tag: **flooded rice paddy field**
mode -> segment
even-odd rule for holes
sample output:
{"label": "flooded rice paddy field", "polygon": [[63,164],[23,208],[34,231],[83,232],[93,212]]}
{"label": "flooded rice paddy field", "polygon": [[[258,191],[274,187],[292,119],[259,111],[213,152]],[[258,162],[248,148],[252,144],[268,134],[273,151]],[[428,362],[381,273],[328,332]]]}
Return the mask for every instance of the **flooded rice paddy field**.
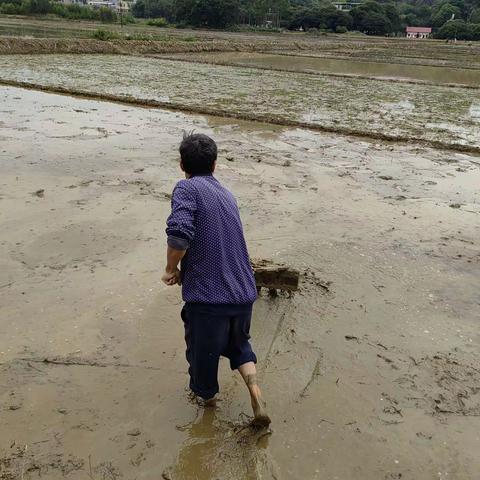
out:
{"label": "flooded rice paddy field", "polygon": [[[0,88],[0,478],[32,480],[138,479],[155,480],[310,480],[475,479],[480,468],[480,355],[479,318],[480,158],[476,155],[427,148],[417,144],[393,144],[268,124],[135,107],[9,87]],[[255,305],[252,333],[261,380],[273,420],[271,432],[255,432],[248,427],[249,404],[241,381],[221,361],[221,395],[217,408],[204,410],[188,400],[179,290],[160,283],[170,193],[180,176],[177,147],[183,131],[195,130],[212,135],[220,146],[216,176],[237,195],[251,256],[288,263],[302,272],[301,290],[294,297],[262,295]]]}
{"label": "flooded rice paddy field", "polygon": [[[335,35],[318,35],[295,32],[271,33],[236,32],[178,29],[153,27],[140,23],[133,25],[126,25],[121,28],[117,25],[103,26],[110,30],[114,30],[121,35],[170,36],[178,38],[196,38],[202,41],[215,40],[242,42],[249,46],[248,50],[260,46],[270,51],[275,50],[286,53],[290,52],[296,55],[319,56],[346,58],[368,59],[373,62],[397,62],[413,64],[450,65],[468,68],[480,68],[480,42],[466,42],[448,43],[441,41],[416,42],[400,38],[369,37],[359,34]],[[98,27],[98,23],[83,21],[71,21],[49,18],[18,18],[5,16],[0,18],[0,32],[6,35],[30,35],[38,37],[55,37],[76,38],[91,35]]]}
{"label": "flooded rice paddy field", "polygon": [[355,49],[343,51],[324,51],[320,50],[314,51],[309,50],[305,51],[291,50],[272,50],[272,53],[284,55],[318,58],[329,58],[347,60],[355,60],[365,62],[407,65],[414,65],[432,67],[439,66],[452,68],[471,69],[476,70],[480,69],[480,49],[476,51],[460,52],[454,50],[441,54],[433,55],[427,54],[425,57],[423,51],[408,53],[408,45],[404,45],[390,51],[382,48],[375,52],[367,50],[357,50]]}
{"label": "flooded rice paddy field", "polygon": [[100,28],[106,30],[113,31],[121,35],[143,35],[146,37],[151,36],[153,39],[160,36],[167,37],[173,36],[178,37],[192,36],[195,32],[182,30],[168,29],[162,29],[144,24],[129,24],[125,25],[115,24],[106,25],[91,21],[83,21],[79,20],[71,21],[57,18],[37,17],[26,17],[22,18],[5,16],[0,18],[0,35],[15,37],[44,38],[92,38],[94,32]]}
{"label": "flooded rice paddy field", "polygon": [[[137,100],[158,100],[175,112],[0,85],[0,479],[99,480],[141,479],[150,480],[405,480],[474,480],[480,470],[480,354],[479,318],[480,156],[437,147],[456,145],[480,147],[480,89],[445,86],[452,78],[474,87],[476,70],[420,69],[419,63],[459,66],[467,61],[475,47],[415,41],[407,52],[402,41],[329,37],[309,40],[304,34],[293,57],[249,53],[193,54],[177,60],[114,55],[0,55],[0,79]],[[217,408],[204,410],[188,400],[179,290],[160,283],[165,222],[170,209],[170,193],[180,176],[177,147],[183,131],[195,130],[212,135],[220,147],[216,176],[237,195],[251,256],[286,263],[302,271],[301,289],[294,297],[262,295],[255,305],[252,334],[261,380],[273,419],[272,431],[260,432],[249,429],[249,407],[242,383],[221,361],[221,394]],[[363,138],[299,128],[295,123],[363,133]],[[386,143],[373,138],[381,133],[418,141]],[[243,34],[197,32],[207,38],[248,38]],[[414,66],[383,65],[389,53]],[[230,118],[181,112],[190,109],[222,112]],[[393,76],[396,81],[338,76]],[[288,54],[284,37],[270,36]],[[236,116],[270,120],[264,123],[239,120]],[[372,63],[344,61],[340,58],[372,59]],[[436,139],[437,149],[425,144]]]}
{"label": "flooded rice paddy field", "polygon": [[480,90],[438,85],[411,84],[361,78],[341,78],[329,76],[196,63],[153,58],[100,55],[11,55],[0,57],[0,79],[53,87],[59,86],[73,91],[133,97],[139,100],[155,100],[181,108],[205,109],[209,112],[224,112],[229,115],[325,128],[341,132],[352,132],[374,137],[385,135],[391,138],[412,139],[438,142],[445,145],[459,145],[480,149]]}
{"label": "flooded rice paddy field", "polygon": [[391,80],[408,80],[441,84],[454,84],[471,86],[480,88],[480,70],[439,66],[411,65],[357,60],[309,56],[295,55],[289,55],[269,53],[241,52],[211,52],[195,54],[177,54],[168,58],[207,62],[211,63],[283,70],[295,72],[326,73],[355,76],[381,78]]}
{"label": "flooded rice paddy field", "polygon": [[408,41],[404,40],[403,43],[396,45],[385,45],[378,49],[364,48],[360,45],[348,45],[348,48],[342,49],[320,49],[301,51],[284,49],[273,52],[281,54],[323,58],[352,59],[362,61],[368,61],[378,63],[396,63],[408,65],[442,66],[446,67],[470,69],[480,69],[480,48],[475,45],[475,49],[461,46],[455,47],[448,47],[443,51],[436,48],[431,50],[427,49],[410,50]]}
{"label": "flooded rice paddy field", "polygon": [[300,45],[296,48],[285,48],[279,49],[279,53],[288,53],[296,55],[365,60],[376,62],[388,63],[392,62],[406,64],[451,66],[463,68],[480,68],[480,47],[479,42],[468,42],[448,43],[438,40],[434,41],[430,40],[425,42],[412,41],[404,38],[385,38],[379,37],[375,38],[362,36],[340,36],[336,38],[327,37],[309,46]]}

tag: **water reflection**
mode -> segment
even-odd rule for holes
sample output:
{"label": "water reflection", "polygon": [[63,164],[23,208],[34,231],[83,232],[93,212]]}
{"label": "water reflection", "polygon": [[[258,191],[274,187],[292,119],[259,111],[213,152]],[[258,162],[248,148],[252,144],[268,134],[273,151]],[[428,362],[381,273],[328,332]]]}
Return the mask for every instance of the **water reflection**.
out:
{"label": "water reflection", "polygon": [[216,478],[224,480],[231,479],[254,480],[279,478],[274,474],[275,468],[268,454],[268,439],[270,432],[254,430],[246,423],[239,423],[235,424],[219,419],[214,408],[207,408],[200,412],[199,417],[195,422],[185,428],[188,436],[178,455],[177,462],[167,475],[173,480],[210,480]]}
{"label": "water reflection", "polygon": [[233,63],[244,66],[257,66],[284,69],[290,71],[306,72],[307,71],[377,77],[384,78],[428,81],[439,84],[454,84],[476,86],[480,86],[480,70],[471,69],[453,68],[442,66],[410,65],[394,63],[361,61],[346,59],[332,59],[328,58],[269,54],[257,54],[237,52],[223,52],[219,53],[202,54],[201,57],[214,61]]}

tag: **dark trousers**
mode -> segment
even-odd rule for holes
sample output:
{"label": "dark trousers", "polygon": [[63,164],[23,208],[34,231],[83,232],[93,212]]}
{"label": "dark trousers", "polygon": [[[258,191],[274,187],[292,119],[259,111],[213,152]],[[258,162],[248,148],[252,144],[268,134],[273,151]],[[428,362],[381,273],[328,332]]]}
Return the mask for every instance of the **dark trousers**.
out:
{"label": "dark trousers", "polygon": [[190,387],[193,392],[204,399],[210,399],[219,391],[218,378],[218,367],[220,355],[230,359],[230,366],[233,371],[246,362],[258,362],[249,342],[250,337],[249,333],[252,313],[252,305],[218,305],[191,303],[186,303],[181,314],[185,327],[186,357],[189,364]]}

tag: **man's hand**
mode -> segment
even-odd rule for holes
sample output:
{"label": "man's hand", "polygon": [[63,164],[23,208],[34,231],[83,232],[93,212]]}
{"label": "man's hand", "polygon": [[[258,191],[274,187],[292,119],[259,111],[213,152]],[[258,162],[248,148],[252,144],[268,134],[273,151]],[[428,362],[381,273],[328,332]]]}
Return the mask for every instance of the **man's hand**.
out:
{"label": "man's hand", "polygon": [[167,263],[163,277],[162,275],[162,280],[166,285],[171,286],[176,284],[181,285],[181,275],[178,266],[181,260],[186,254],[186,250],[177,250],[169,246],[168,245],[167,252]]}
{"label": "man's hand", "polygon": [[162,280],[166,285],[171,286],[175,285],[176,284],[181,285],[181,276],[180,271],[177,267],[176,269],[172,271],[167,268],[165,271],[164,275],[162,276]]}

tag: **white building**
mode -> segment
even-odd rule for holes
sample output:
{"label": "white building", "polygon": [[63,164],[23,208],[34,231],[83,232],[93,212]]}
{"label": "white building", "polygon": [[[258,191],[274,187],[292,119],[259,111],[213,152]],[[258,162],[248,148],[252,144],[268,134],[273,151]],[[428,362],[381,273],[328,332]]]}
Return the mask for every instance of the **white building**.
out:
{"label": "white building", "polygon": [[85,5],[87,4],[87,0],[59,0],[59,3],[66,4],[64,5],[72,4]]}
{"label": "white building", "polygon": [[348,11],[362,4],[364,2],[360,1],[358,1],[352,0],[354,1],[334,2],[333,3],[333,4],[337,10],[346,11]]}
{"label": "white building", "polygon": [[86,4],[94,8],[99,8],[104,7],[109,8],[118,12],[128,12],[130,9],[130,2],[123,0],[86,0]]}
{"label": "white building", "polygon": [[407,25],[406,30],[406,36],[407,38],[418,39],[425,39],[430,37],[432,31],[432,27],[408,27]]}

